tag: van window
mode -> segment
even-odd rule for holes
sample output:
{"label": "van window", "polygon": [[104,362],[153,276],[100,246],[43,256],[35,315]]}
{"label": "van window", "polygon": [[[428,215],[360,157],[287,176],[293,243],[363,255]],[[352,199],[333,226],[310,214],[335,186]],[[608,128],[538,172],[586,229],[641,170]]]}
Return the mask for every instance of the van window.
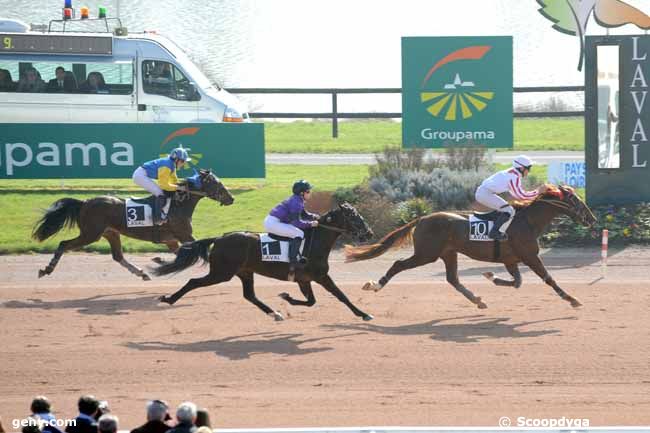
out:
{"label": "van window", "polygon": [[122,61],[95,63],[76,63],[49,61],[10,60],[4,61],[0,60],[0,92],[49,93],[81,93],[104,94],[131,94],[133,90],[133,63],[129,61]]}
{"label": "van window", "polygon": [[161,95],[178,100],[191,101],[200,100],[200,95],[190,83],[189,79],[174,65],[168,62],[153,60],[145,60],[142,64],[143,89],[145,93]]}

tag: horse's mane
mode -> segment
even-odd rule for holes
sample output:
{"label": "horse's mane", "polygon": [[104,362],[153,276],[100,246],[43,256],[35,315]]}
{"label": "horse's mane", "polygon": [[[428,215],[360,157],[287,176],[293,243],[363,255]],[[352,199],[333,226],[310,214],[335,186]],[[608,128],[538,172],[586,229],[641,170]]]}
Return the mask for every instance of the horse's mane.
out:
{"label": "horse's mane", "polygon": [[546,184],[547,190],[544,194],[540,194],[532,200],[513,200],[508,203],[517,211],[527,208],[533,204],[539,201],[549,200],[547,199],[561,200],[564,194],[561,189],[557,186],[552,184]]}

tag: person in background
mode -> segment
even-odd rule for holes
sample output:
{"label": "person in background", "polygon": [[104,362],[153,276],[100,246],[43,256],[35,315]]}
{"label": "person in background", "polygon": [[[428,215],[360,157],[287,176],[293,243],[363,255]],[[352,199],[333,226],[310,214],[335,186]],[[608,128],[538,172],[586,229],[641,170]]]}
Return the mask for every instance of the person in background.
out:
{"label": "person in background", "polygon": [[56,419],[51,410],[51,404],[48,398],[44,396],[38,396],[33,399],[30,407],[33,417],[37,417],[43,420],[46,424],[43,429],[43,433],[62,433],[57,427]]}
{"label": "person in background", "polygon": [[102,74],[98,72],[89,73],[86,81],[79,86],[79,91],[83,93],[102,94],[109,94],[109,89],[105,83],[104,78]]}
{"label": "person in background", "polygon": [[66,427],[66,433],[97,433],[97,423],[94,417],[97,413],[99,409],[99,402],[93,395],[83,395],[78,401],[78,405],[79,415],[75,418],[75,422]]}
{"label": "person in background", "polygon": [[5,431],[2,424],[2,419],[0,416],[0,433],[5,433]]}
{"label": "person in background", "polygon": [[0,92],[14,92],[16,89],[16,85],[13,81],[10,71],[5,69],[0,69]]}
{"label": "person in background", "polygon": [[210,417],[208,412],[206,408],[202,408],[197,410],[197,418],[195,424],[198,427],[206,427],[211,428]]}
{"label": "person in background", "polygon": [[195,425],[196,420],[197,416],[197,408],[195,404],[191,402],[182,402],[178,407],[176,413],[176,417],[178,422],[176,426],[168,431],[168,433],[196,433],[197,429]]}
{"label": "person in background", "polygon": [[46,86],[45,82],[41,78],[40,74],[37,70],[33,68],[28,68],[25,72],[23,76],[19,81],[17,92],[42,92],[45,90]]}
{"label": "person in background", "polygon": [[167,403],[161,400],[153,400],[148,402],[146,407],[147,413],[147,422],[141,426],[131,431],[131,433],[165,433],[171,428],[166,422],[172,419],[169,413]]}
{"label": "person in background", "polygon": [[54,93],[73,92],[76,90],[74,83],[70,79],[66,77],[66,71],[62,66],[58,66],[55,71],[55,78],[54,78],[48,82],[46,91],[50,93]]}
{"label": "person in background", "polygon": [[115,415],[109,414],[103,414],[99,419],[97,425],[97,433],[118,433],[118,426],[119,420]]}

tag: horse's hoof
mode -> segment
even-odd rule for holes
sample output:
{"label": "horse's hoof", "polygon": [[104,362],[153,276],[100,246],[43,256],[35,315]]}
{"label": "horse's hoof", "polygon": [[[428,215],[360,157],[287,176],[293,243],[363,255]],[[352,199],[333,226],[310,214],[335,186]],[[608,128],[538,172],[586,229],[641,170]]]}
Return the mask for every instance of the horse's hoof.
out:
{"label": "horse's hoof", "polygon": [[573,299],[569,301],[571,302],[570,303],[573,308],[578,308],[583,306],[577,299]]}
{"label": "horse's hoof", "polygon": [[363,316],[363,320],[366,321],[370,321],[374,319],[374,316],[370,315],[371,314],[367,314]]}
{"label": "horse's hoof", "polygon": [[276,322],[279,321],[283,321],[284,319],[283,315],[280,313],[276,311],[269,313],[269,316],[273,317]]}
{"label": "horse's hoof", "polygon": [[487,279],[491,281],[495,280],[494,279],[494,273],[492,272],[484,272],[482,275]]}
{"label": "horse's hoof", "polygon": [[374,289],[375,284],[376,286],[376,282],[371,280],[371,281],[366,282],[362,288],[362,290],[369,291],[375,290]]}
{"label": "horse's hoof", "polygon": [[173,303],[167,298],[168,297],[163,295],[158,298],[159,302],[166,303],[170,305]]}
{"label": "horse's hoof", "polygon": [[39,270],[38,273],[38,278],[42,278],[43,276],[47,275],[47,272],[43,270]]}
{"label": "horse's hoof", "polygon": [[475,301],[475,303],[479,309],[487,309],[487,304],[486,304],[482,301],[480,297],[477,297]]}
{"label": "horse's hoof", "polygon": [[153,262],[157,264],[163,264],[164,262],[164,260],[160,257],[155,257],[151,259],[152,261]]}
{"label": "horse's hoof", "polygon": [[142,277],[143,280],[146,281],[150,281],[151,279],[151,277],[147,274],[143,274]]}
{"label": "horse's hoof", "polygon": [[289,301],[290,297],[291,298],[289,294],[285,292],[283,292],[278,295],[282,300]]}

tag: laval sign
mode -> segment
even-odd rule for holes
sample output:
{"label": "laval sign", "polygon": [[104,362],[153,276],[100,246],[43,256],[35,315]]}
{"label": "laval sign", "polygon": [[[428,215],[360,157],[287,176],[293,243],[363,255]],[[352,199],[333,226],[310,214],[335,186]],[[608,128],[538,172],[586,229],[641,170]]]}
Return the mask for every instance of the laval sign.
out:
{"label": "laval sign", "polygon": [[221,177],[248,177],[261,178],[265,177],[263,124],[199,124],[193,125],[181,124],[0,124],[0,179],[55,178],[121,178],[130,177],[137,166],[148,160],[167,154],[172,148],[182,145],[189,148],[193,167],[211,168]]}
{"label": "laval sign", "polygon": [[587,198],[590,204],[610,203],[619,204],[650,201],[650,145],[649,141],[650,125],[650,99],[648,93],[650,82],[650,36],[646,35],[631,36],[586,37],[586,93],[585,97],[586,117],[586,168]]}

